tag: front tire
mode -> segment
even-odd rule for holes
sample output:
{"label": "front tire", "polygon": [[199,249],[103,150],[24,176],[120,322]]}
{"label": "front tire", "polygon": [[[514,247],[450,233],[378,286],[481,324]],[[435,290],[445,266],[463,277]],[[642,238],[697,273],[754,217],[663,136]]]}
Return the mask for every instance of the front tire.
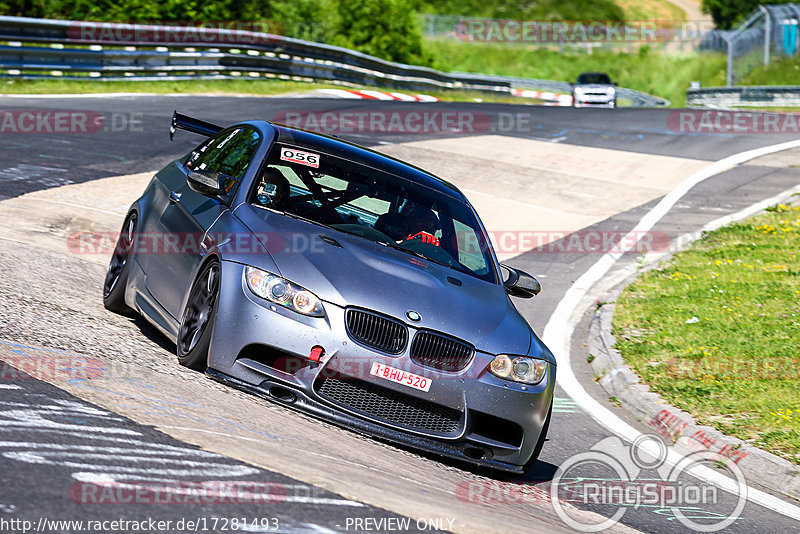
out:
{"label": "front tire", "polygon": [[192,285],[182,317],[177,339],[177,357],[180,364],[189,368],[203,372],[207,367],[208,356],[212,331],[216,316],[220,285],[220,265],[215,259],[205,265]]}
{"label": "front tire", "polygon": [[133,211],[127,217],[121,231],[113,254],[109,264],[103,288],[103,304],[106,309],[113,312],[123,314],[129,314],[133,311],[125,304],[125,294],[130,268],[134,240],[137,224],[137,214]]}

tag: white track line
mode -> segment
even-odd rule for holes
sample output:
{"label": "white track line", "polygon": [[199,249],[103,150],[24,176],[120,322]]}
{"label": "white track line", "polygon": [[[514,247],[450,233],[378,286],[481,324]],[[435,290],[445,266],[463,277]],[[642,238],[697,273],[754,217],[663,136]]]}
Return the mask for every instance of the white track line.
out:
{"label": "white track line", "polygon": [[[624,421],[588,394],[576,378],[570,363],[570,345],[573,332],[582,310],[582,301],[589,291],[613,266],[624,253],[635,249],[638,237],[651,229],[685,195],[697,184],[732,167],[758,157],[785,150],[800,147],[800,139],[733,155],[713,163],[689,177],[668,194],[638,222],[636,226],[620,241],[622,250],[604,255],[573,283],[557,306],[544,329],[542,339],[558,357],[558,385],[601,425],[621,438],[633,442],[643,434]],[[747,496],[749,501],[794,519],[800,520],[800,509],[768,493],[748,487]],[[736,482],[722,474],[706,467],[697,466],[688,471],[695,477],[734,494],[738,492]],[[669,465],[676,465],[685,457],[670,447],[666,461]],[[641,446],[654,457],[659,457],[659,452],[654,442],[645,439]]]}

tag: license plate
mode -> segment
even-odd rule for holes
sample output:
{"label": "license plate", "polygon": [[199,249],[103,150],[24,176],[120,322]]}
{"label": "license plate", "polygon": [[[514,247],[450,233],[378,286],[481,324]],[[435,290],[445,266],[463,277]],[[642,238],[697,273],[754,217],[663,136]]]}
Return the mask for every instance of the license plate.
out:
{"label": "license plate", "polygon": [[411,373],[389,366],[377,362],[373,362],[370,373],[371,375],[400,384],[422,391],[428,392],[432,383],[431,379]]}

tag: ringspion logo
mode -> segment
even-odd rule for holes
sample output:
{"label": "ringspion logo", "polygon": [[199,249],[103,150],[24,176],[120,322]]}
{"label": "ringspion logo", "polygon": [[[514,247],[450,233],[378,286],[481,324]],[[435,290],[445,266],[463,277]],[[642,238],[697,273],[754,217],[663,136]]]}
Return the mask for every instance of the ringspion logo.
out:
{"label": "ringspion logo", "polygon": [[[747,501],[747,485],[743,474],[737,464],[714,452],[707,450],[698,451],[681,457],[675,462],[668,462],[669,449],[663,440],[655,435],[642,435],[629,446],[616,436],[605,438],[586,451],[574,455],[561,464],[550,484],[550,496],[555,512],[568,527],[581,532],[600,532],[617,524],[629,508],[650,507],[670,513],[678,522],[696,532],[716,532],[729,526],[737,520]],[[735,488],[732,501],[723,504],[718,487],[691,475],[695,468],[709,465],[726,470],[731,477]],[[592,524],[586,516],[571,514],[565,503],[616,506],[616,512]],[[704,511],[705,507],[714,504],[728,507],[724,513]]]}

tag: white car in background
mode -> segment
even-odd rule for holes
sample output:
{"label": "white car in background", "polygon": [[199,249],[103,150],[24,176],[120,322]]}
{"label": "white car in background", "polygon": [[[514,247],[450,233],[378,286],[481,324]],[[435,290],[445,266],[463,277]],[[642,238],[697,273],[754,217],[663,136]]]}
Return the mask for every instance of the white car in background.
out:
{"label": "white car in background", "polygon": [[573,87],[572,94],[574,107],[595,107],[616,108],[617,104],[617,95],[616,84],[612,82],[608,74],[601,72],[587,72],[579,75],[577,81]]}

